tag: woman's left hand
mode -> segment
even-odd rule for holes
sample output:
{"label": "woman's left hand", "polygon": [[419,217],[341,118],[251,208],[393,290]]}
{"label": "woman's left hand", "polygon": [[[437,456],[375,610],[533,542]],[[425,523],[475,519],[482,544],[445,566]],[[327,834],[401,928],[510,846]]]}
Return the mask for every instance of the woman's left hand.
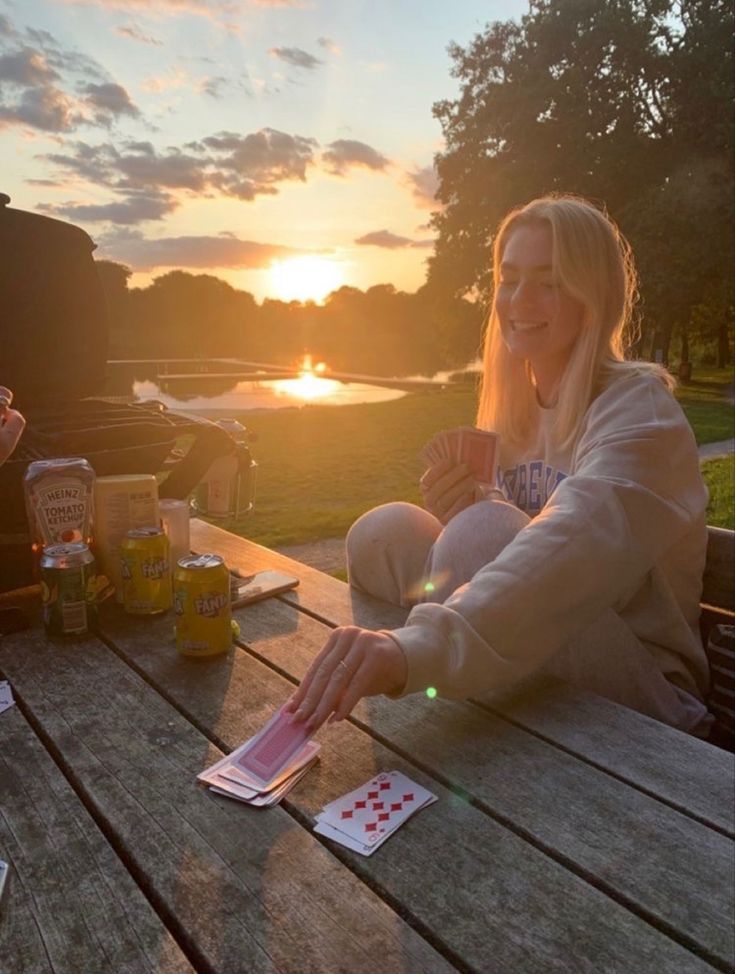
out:
{"label": "woman's left hand", "polygon": [[385,633],[349,626],[335,629],[312,664],[297,690],[285,705],[285,710],[294,713],[296,721],[307,721],[308,730],[316,728],[332,713],[332,722],[346,717],[362,697],[386,693],[399,693],[406,684],[408,669],[406,658],[398,643]]}

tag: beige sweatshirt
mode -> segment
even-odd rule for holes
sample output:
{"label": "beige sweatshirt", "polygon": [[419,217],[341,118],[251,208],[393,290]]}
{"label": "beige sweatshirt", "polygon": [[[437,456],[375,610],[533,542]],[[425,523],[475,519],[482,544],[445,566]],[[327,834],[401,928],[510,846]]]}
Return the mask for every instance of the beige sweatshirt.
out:
{"label": "beige sweatshirt", "polygon": [[506,496],[529,513],[533,519],[499,555],[442,604],[420,604],[411,611],[405,626],[392,633],[407,655],[409,675],[404,694],[434,686],[441,695],[458,698],[500,688],[534,670],[611,607],[650,649],[666,678],[701,700],[707,688],[708,669],[698,630],[699,602],[706,549],[706,489],[701,478],[694,434],[677,402],[657,376],[636,372],[616,379],[593,401],[584,418],[575,448],[567,453],[554,450],[549,433],[553,411],[541,410],[537,434],[525,450],[502,454],[499,481]]}

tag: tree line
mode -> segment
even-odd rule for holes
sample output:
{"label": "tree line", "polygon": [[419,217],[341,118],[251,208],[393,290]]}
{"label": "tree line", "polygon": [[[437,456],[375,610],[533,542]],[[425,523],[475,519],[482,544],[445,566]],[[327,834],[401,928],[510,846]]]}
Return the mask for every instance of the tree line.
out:
{"label": "tree line", "polygon": [[431,375],[440,370],[463,366],[477,356],[481,336],[483,309],[478,305],[458,297],[439,303],[426,287],[412,294],[400,291],[390,284],[378,285],[365,290],[344,286],[328,295],[323,304],[266,299],[259,305],[253,296],[211,275],[172,271],[155,278],[146,288],[129,288],[130,268],[112,261],[95,262],[106,295],[110,318],[110,359],[123,359],[164,357],[181,358],[238,357],[248,361],[293,365],[307,352],[327,362],[333,370],[384,376],[419,374]]}
{"label": "tree line", "polygon": [[730,362],[735,320],[735,252],[733,6],[730,0],[532,0],[522,20],[492,23],[465,47],[450,46],[460,94],[433,107],[444,133],[445,149],[436,158],[441,209],[432,217],[437,239],[426,284],[412,295],[385,284],[364,291],[342,286],[322,304],[256,300],[213,276],[174,271],[158,277],[147,288],[128,288],[129,269],[113,262],[97,262],[112,314],[112,357],[234,356],[289,365],[308,349],[338,370],[384,375],[426,374],[466,364],[476,356],[491,289],[490,250],[496,226],[509,209],[547,192],[574,192],[604,204],[633,245],[641,275],[640,332],[633,352],[641,357],[725,366]]}

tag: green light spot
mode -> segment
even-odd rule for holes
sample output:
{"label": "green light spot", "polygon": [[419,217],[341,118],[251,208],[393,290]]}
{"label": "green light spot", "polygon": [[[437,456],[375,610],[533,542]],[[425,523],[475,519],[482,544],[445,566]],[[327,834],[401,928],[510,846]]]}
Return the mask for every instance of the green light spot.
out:
{"label": "green light spot", "polygon": [[424,587],[426,593],[432,593],[435,591],[435,587],[433,583],[431,582],[427,582]]}
{"label": "green light spot", "polygon": [[426,689],[426,694],[428,698],[433,699],[437,696],[437,689],[431,686]]}

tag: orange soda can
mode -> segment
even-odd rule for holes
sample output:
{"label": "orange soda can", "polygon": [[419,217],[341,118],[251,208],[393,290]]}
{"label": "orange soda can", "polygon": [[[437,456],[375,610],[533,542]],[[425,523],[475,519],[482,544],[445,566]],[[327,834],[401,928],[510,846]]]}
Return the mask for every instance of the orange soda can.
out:
{"label": "orange soda can", "polygon": [[172,590],[168,538],[162,528],[151,526],[131,529],[121,543],[120,552],[124,608],[129,613],[139,615],[153,615],[163,613],[172,607]]}
{"label": "orange soda can", "polygon": [[209,657],[227,652],[232,642],[230,580],[229,572],[221,557],[213,554],[185,555],[179,560],[174,577],[174,605],[176,616],[176,644],[178,652],[188,657]]}

